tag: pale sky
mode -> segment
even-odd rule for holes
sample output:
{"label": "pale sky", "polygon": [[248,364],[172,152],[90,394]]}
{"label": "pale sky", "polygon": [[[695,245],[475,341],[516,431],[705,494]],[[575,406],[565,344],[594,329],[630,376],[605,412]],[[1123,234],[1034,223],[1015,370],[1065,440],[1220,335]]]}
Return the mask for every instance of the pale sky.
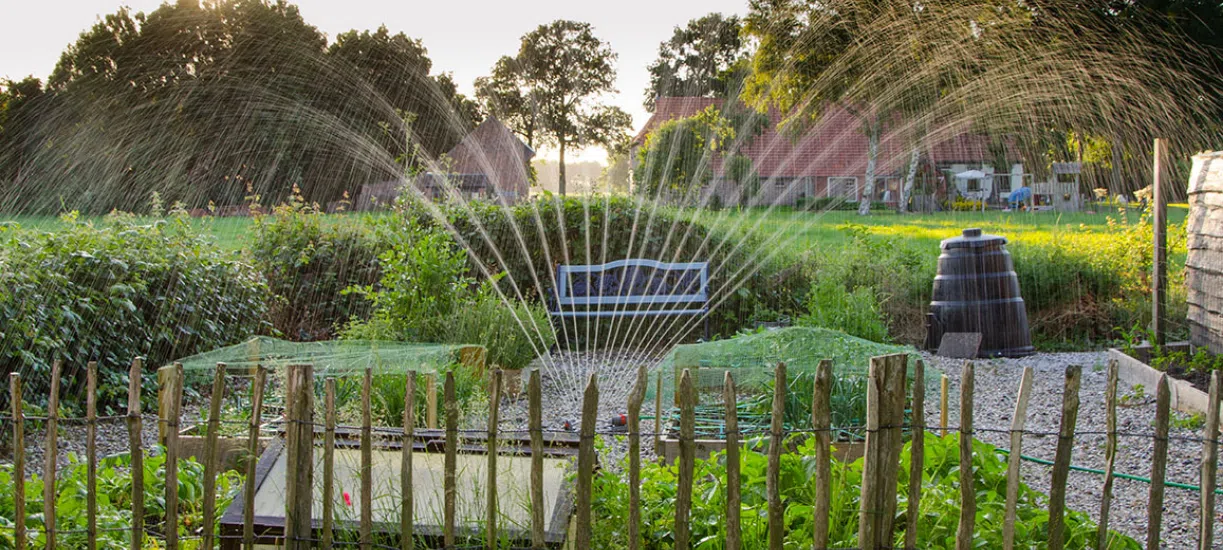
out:
{"label": "pale sky", "polygon": [[[438,0],[297,0],[303,18],[331,38],[349,29],[375,29],[380,25],[423,41],[433,62],[434,72],[451,72],[463,93],[471,96],[473,79],[486,74],[500,56],[517,52],[520,37],[541,24],[560,18],[591,22],[598,38],[608,42],[617,55],[617,95],[608,99],[634,116],[634,133],[649,118],[641,103],[648,80],[647,66],[656,58],[658,43],[670,37],[673,27],[710,12],[744,15],[748,0],[530,0],[506,1]],[[0,0],[0,12],[6,15],[0,22],[0,76],[18,80],[30,74],[46,79],[63,50],[102,15],[114,12],[121,4],[148,13],[163,2],[156,0]],[[567,156],[567,160],[605,160],[602,149]],[[555,152],[541,151],[541,157],[555,158]]]}

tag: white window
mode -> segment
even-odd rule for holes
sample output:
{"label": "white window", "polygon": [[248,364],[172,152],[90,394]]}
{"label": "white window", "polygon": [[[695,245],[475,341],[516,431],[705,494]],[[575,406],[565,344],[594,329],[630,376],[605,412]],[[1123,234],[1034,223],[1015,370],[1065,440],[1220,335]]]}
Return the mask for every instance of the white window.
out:
{"label": "white window", "polygon": [[856,202],[858,199],[858,177],[828,177],[827,197],[840,197],[850,202]]}

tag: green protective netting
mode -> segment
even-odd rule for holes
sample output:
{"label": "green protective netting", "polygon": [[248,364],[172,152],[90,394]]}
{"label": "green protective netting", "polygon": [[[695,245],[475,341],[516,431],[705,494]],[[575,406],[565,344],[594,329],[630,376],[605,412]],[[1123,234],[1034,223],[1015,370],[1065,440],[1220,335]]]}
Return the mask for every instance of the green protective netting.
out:
{"label": "green protective netting", "polygon": [[421,374],[445,371],[451,365],[460,362],[462,354],[472,351],[482,352],[481,346],[428,344],[387,341],[341,340],[310,342],[294,342],[268,337],[254,337],[242,343],[191,356],[177,360],[187,373],[212,372],[218,363],[225,363],[231,373],[251,372],[260,363],[274,373],[291,364],[311,364],[316,377],[338,377],[362,374],[368,367],[375,374],[398,374],[415,371]]}
{"label": "green protective netting", "polygon": [[[909,374],[912,378],[913,366],[920,357],[912,347],[876,343],[830,329],[807,327],[792,327],[742,335],[734,338],[705,343],[676,346],[657,367],[648,394],[651,400],[660,387],[666,405],[673,405],[679,375],[687,368],[690,372],[698,393],[698,436],[724,437],[724,409],[723,391],[725,374],[730,371],[736,383],[738,416],[741,430],[746,432],[767,429],[771,409],[776,364],[786,363],[788,385],[785,423],[788,429],[805,429],[811,427],[811,409],[815,372],[821,360],[830,359],[833,365],[832,422],[834,428],[847,428],[840,436],[847,437],[856,431],[849,428],[865,425],[866,380],[871,357],[901,353],[909,354]],[[938,374],[927,368],[925,376],[927,395],[936,389]],[[663,416],[674,416],[678,413],[673,408]]]}

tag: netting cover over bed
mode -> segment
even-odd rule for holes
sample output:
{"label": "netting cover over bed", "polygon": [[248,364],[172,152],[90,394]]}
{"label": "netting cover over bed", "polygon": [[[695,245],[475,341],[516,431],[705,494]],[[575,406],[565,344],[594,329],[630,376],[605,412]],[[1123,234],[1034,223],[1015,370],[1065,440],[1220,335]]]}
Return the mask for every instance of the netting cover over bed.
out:
{"label": "netting cover over bed", "polygon": [[312,364],[315,376],[343,376],[359,374],[370,368],[375,375],[416,371],[420,373],[443,372],[449,366],[460,361],[460,355],[464,350],[479,349],[479,346],[446,345],[363,340],[339,340],[312,342],[294,342],[263,336],[252,338],[245,342],[176,360],[188,372],[214,369],[218,362],[224,363],[235,372],[251,369],[260,364],[273,371],[279,371],[291,364]]}

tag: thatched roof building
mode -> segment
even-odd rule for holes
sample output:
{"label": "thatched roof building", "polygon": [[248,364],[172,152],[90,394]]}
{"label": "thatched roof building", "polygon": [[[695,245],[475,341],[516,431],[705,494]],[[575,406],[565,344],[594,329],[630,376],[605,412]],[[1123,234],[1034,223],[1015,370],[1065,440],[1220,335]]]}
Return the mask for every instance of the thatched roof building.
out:
{"label": "thatched roof building", "polygon": [[1188,257],[1186,263],[1186,282],[1188,289],[1188,320],[1191,332],[1191,341],[1194,345],[1207,348],[1214,353],[1223,353],[1223,151],[1198,154],[1194,157],[1189,186],[1190,216],[1188,222]]}

